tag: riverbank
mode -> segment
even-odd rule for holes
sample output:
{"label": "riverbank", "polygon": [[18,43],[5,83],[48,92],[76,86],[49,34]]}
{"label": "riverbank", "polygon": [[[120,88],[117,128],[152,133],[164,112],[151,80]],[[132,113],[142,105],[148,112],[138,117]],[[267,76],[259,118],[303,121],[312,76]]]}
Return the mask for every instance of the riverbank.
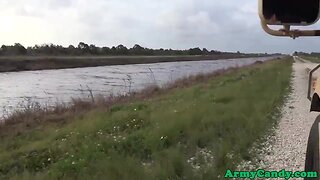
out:
{"label": "riverbank", "polygon": [[320,63],[320,57],[318,56],[299,56],[302,58],[311,62],[316,63]]}
{"label": "riverbank", "polygon": [[14,56],[0,57],[0,72],[9,72],[24,71],[37,70],[60,69],[71,68],[90,67],[105,66],[114,65],[137,64],[145,64],[152,63],[169,62],[190,61],[211,60],[240,58],[253,57],[250,55],[246,55],[226,54],[224,55],[219,55],[197,56],[82,56],[84,57],[68,56],[64,57],[58,56]]}
{"label": "riverbank", "polygon": [[36,105],[30,107],[23,112],[13,114],[0,128],[0,177],[7,179],[57,179],[61,178],[82,179],[101,179],[107,177],[111,179],[172,179],[176,178],[197,179],[215,179],[229,168],[233,169],[242,159],[250,159],[248,150],[254,142],[260,138],[277,120],[277,108],[282,105],[285,95],[289,90],[292,59],[278,61],[261,62],[249,67],[193,77],[179,81],[171,85],[166,89],[160,89],[156,87],[146,89],[140,93],[126,97],[95,98],[90,102],[75,100],[73,106],[65,107],[61,105],[52,110],[41,108]]}

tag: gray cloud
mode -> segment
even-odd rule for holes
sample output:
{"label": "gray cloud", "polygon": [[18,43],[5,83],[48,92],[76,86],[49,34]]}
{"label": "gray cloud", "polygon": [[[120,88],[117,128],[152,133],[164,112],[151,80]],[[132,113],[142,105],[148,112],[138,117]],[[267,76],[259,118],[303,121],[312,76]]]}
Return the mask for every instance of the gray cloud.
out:
{"label": "gray cloud", "polygon": [[[320,43],[317,38],[303,38],[296,40],[285,38],[277,38],[265,34],[260,27],[257,9],[257,1],[247,0],[226,0],[222,1],[218,0],[128,0],[50,0],[46,1],[34,0],[18,0],[14,1],[2,0],[0,4],[0,20],[5,28],[0,29],[0,44],[9,44],[20,42],[25,45],[33,45],[37,43],[53,43],[65,45],[76,44],[80,41],[101,45],[112,45],[123,44],[127,46],[132,46],[136,43],[153,48],[186,48],[198,46],[225,51],[266,52],[285,52],[290,53],[297,50],[309,51],[317,51]],[[316,24],[313,28],[320,28]]]}

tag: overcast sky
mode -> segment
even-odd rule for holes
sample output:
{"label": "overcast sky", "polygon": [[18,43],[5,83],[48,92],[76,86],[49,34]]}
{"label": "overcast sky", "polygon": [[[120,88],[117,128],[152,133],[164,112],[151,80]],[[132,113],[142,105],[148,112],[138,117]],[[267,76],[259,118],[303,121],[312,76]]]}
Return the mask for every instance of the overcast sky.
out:
{"label": "overcast sky", "polygon": [[110,46],[122,44],[128,47],[138,44],[146,47],[157,48],[163,48],[184,49],[192,47],[198,47],[226,51],[257,52],[279,52],[290,53],[294,51],[320,51],[320,38],[301,38],[294,40],[287,38],[272,37],[264,33],[259,24],[257,5],[257,0],[0,0],[0,44],[10,45],[18,42],[26,46],[32,46],[36,44],[52,43],[66,46],[70,44],[77,45],[80,41],[101,46]]}

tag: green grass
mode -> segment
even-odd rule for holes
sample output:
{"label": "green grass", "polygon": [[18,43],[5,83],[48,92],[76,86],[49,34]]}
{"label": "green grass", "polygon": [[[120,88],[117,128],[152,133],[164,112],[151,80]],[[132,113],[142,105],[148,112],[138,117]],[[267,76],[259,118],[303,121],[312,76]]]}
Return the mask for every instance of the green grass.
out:
{"label": "green grass", "polygon": [[134,100],[129,103],[115,105],[107,109],[93,110],[63,125],[51,122],[46,125],[36,126],[31,131],[15,134],[6,134],[0,138],[0,178],[5,179],[131,179],[215,179],[229,168],[234,169],[241,160],[250,160],[249,150],[253,143],[265,134],[270,127],[274,126],[277,120],[274,115],[277,113],[276,108],[282,104],[289,87],[292,59],[280,61],[274,61],[230,72],[225,75],[212,78],[205,82],[199,82],[189,87],[169,89],[166,93],[143,100]]}
{"label": "green grass", "polygon": [[302,56],[300,57],[306,60],[308,60],[314,63],[320,63],[320,57],[318,56]]}

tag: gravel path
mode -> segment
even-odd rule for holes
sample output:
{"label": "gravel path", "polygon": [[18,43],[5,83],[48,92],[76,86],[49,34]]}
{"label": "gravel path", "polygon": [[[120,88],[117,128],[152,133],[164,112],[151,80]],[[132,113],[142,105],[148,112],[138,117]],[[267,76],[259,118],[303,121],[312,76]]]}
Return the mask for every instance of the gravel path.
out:
{"label": "gravel path", "polygon": [[[303,171],[304,169],[306,149],[310,129],[315,119],[319,113],[309,113],[311,102],[307,99],[308,75],[308,71],[316,66],[316,64],[303,60],[295,58],[295,63],[293,64],[292,93],[290,94],[287,102],[283,108],[282,113],[282,117],[276,130],[274,136],[270,136],[268,141],[264,143],[265,149],[259,151],[260,156],[258,162],[253,163],[251,162],[246,162],[240,166],[240,168],[251,169],[262,168],[268,170],[276,170],[278,171],[284,169],[290,171]],[[251,165],[255,163],[255,166]]]}
{"label": "gravel path", "polygon": [[311,127],[318,113],[310,113],[310,102],[307,98],[308,76],[308,69],[312,69],[317,65],[309,62],[304,63],[296,60],[292,67],[294,72],[292,82],[292,86],[293,90],[286,105],[283,108],[282,115],[275,137],[275,143],[271,145],[267,148],[272,150],[270,154],[265,156],[264,160],[261,161],[261,166],[263,166],[267,169],[274,170],[280,170],[284,169],[292,171],[300,171],[304,170],[305,154],[307,145],[307,141]]}

